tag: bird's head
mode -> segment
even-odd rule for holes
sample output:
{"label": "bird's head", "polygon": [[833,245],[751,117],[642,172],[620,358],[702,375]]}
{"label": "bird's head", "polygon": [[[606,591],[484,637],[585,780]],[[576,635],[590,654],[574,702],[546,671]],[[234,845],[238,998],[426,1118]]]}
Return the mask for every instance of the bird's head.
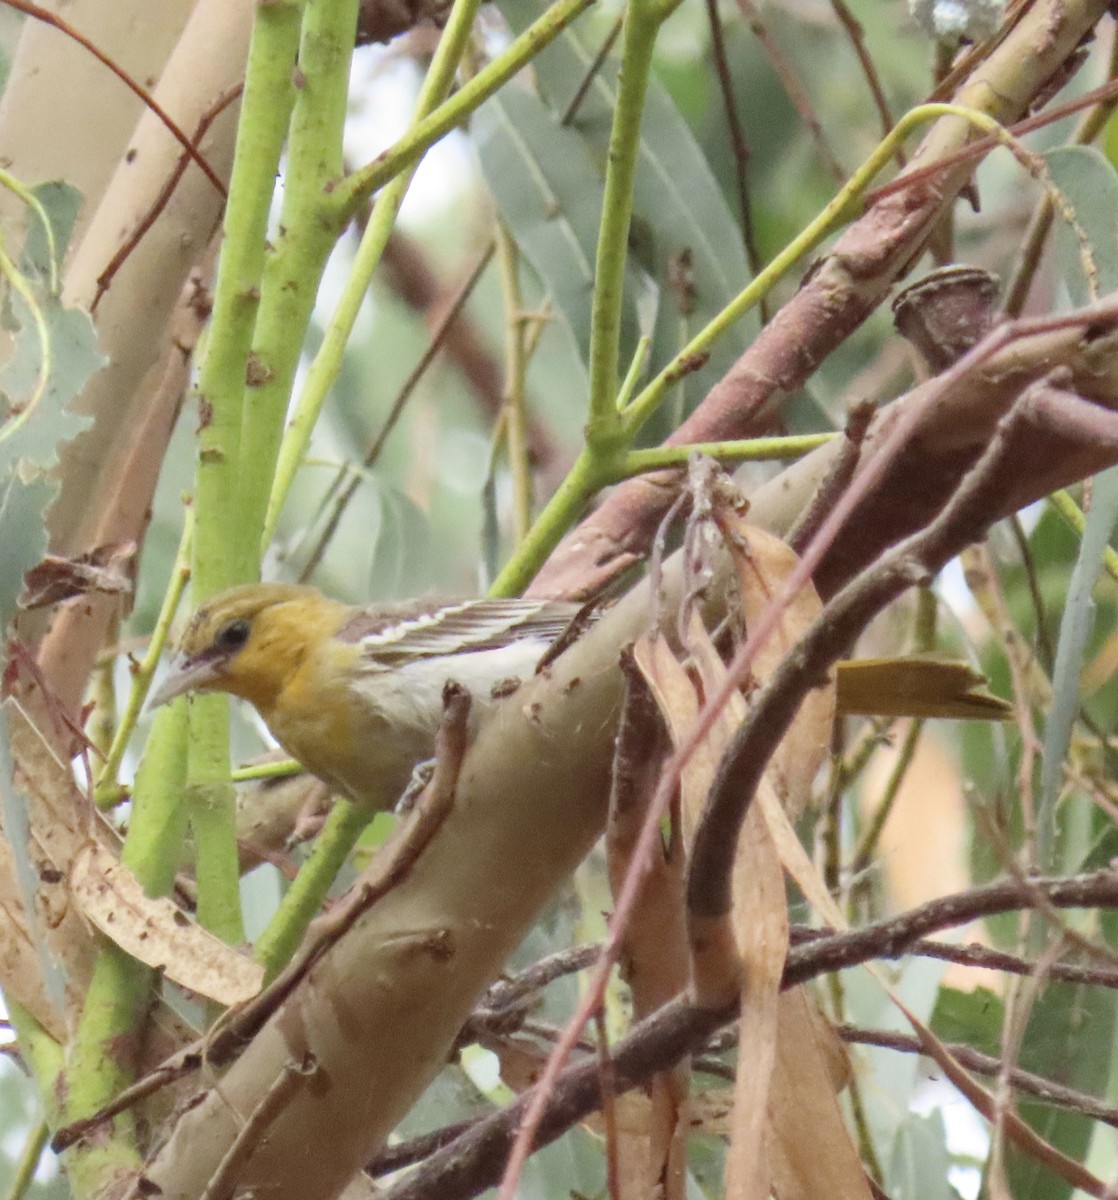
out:
{"label": "bird's head", "polygon": [[151,700],[152,708],[191,691],[222,691],[246,698],[265,714],[313,645],[337,631],[350,610],[309,587],[271,583],[233,587],[212,597],[196,610],[178,646],[171,671]]}

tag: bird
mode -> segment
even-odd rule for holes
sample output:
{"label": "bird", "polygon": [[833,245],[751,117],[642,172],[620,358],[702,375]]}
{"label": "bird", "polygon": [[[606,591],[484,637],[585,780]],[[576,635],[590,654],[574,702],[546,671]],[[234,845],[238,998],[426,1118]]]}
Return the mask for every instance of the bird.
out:
{"label": "bird", "polygon": [[188,623],[167,676],[150,699],[151,708],[192,692],[224,692],[251,702],[283,749],[339,794],[370,809],[391,809],[407,786],[417,765],[431,757],[443,709],[442,690],[451,679],[470,690],[472,731],[483,713],[534,673],[541,660],[585,608],[567,601],[511,599],[426,600],[357,607],[329,598],[313,587],[261,582],[226,589],[202,603]]}

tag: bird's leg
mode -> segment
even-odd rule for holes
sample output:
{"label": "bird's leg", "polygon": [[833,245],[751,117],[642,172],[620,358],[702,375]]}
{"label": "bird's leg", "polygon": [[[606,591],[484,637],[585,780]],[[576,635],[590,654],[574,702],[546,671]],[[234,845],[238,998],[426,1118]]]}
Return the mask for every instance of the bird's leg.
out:
{"label": "bird's leg", "polygon": [[404,816],[411,812],[433,777],[437,759],[431,758],[418,763],[413,770],[412,774],[393,810],[397,816]]}

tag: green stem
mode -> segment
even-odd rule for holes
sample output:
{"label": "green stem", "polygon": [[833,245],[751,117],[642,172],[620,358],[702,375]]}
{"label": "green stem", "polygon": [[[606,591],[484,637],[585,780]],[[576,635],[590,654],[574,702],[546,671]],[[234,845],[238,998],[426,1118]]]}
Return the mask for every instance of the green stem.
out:
{"label": "green stem", "polygon": [[134,873],[149,897],[170,895],[181,859],[188,814],[184,798],[187,770],[187,736],[189,721],[187,701],[179,700],[156,713],[134,784],[131,819],[122,851],[122,861]]}
{"label": "green stem", "polygon": [[[117,774],[149,690],[154,673],[166,643],[170,628],[190,577],[193,527],[193,508],[189,504],[185,510],[184,526],[171,578],[145,655],[134,672],[128,699],[95,787],[94,798],[99,808],[108,810],[124,798],[124,793],[117,781]],[[182,732],[185,741],[185,726]]]}
{"label": "green stem", "polygon": [[[74,1120],[96,1111],[134,1079],[145,1015],[153,997],[156,978],[154,972],[106,939],[98,938],[96,959],[70,1052],[65,1081],[66,1120]],[[186,772],[188,715],[184,699],[157,712],[135,780],[131,821],[122,851],[122,862],[133,872],[149,896],[167,895],[171,891],[181,856],[188,812],[183,799]],[[68,1171],[86,1173],[95,1181],[138,1165],[134,1123],[129,1114],[116,1118],[114,1136],[76,1149],[68,1159]],[[99,1188],[75,1187],[75,1194],[90,1194]]]}
{"label": "green stem", "polygon": [[[243,523],[237,508],[237,484],[243,472],[241,456],[246,376],[264,274],[267,229],[276,177],[294,97],[293,71],[303,14],[302,0],[280,0],[256,7],[224,229],[224,241],[216,279],[211,327],[199,370],[198,393],[202,413],[195,495],[197,521],[192,559],[192,589],[195,602],[203,601],[222,589],[249,577],[250,566],[241,550]],[[223,697],[203,697],[190,706],[186,801],[194,828],[200,921],[232,944],[243,939],[235,840],[234,794],[229,782],[228,706]]]}
{"label": "green stem", "polygon": [[[79,1024],[69,1047],[65,1076],[62,1121],[68,1123],[96,1112],[135,1078],[145,1014],[154,993],[155,973],[104,937],[98,937],[98,956],[85,994]],[[134,1113],[127,1111],[114,1118],[109,1129],[91,1143],[81,1143],[67,1157],[67,1169],[75,1195],[93,1195],[102,1191],[108,1183],[142,1167]]]}
{"label": "green stem", "polygon": [[[344,353],[373,274],[380,261],[419,159],[383,188],[373,208],[341,298],[310,369],[296,411],[280,446],[264,520],[261,552],[270,543],[281,510],[309,444],[312,432],[329,390],[338,377]],[[429,114],[449,90],[467,45],[481,0],[456,0],[421,88],[412,127]]]}
{"label": "green stem", "polygon": [[283,203],[274,248],[266,260],[258,318],[247,368],[237,513],[245,577],[255,577],[259,570],[261,543],[287,412],[304,337],[313,309],[322,272],[344,224],[337,219],[337,207],[330,197],[344,175],[342,138],[347,105],[349,69],[357,18],[357,0],[311,0],[306,9],[299,49],[296,99],[292,110]]}
{"label": "green stem", "polygon": [[912,764],[923,728],[924,722],[914,718],[910,723],[881,798],[870,822],[853,856],[851,874],[855,881],[855,889],[859,886],[858,878],[869,866],[876,851],[879,840],[898,797],[900,789]]}
{"label": "green stem", "polygon": [[187,778],[183,793],[193,835],[197,892],[197,917],[201,925],[231,945],[239,944],[245,937],[240,898],[240,874],[236,843],[235,793],[230,780],[229,715],[228,697],[218,694],[204,694],[175,702],[187,708],[189,727],[187,750]]}
{"label": "green stem", "polygon": [[652,340],[650,335],[645,334],[640,337],[629,368],[618,392],[616,402],[616,406],[619,412],[623,412],[625,408],[630,402],[648,362],[651,352]]}
{"label": "green stem", "polygon": [[702,454],[722,462],[781,461],[796,459],[841,435],[831,433],[783,437],[772,437],[678,445],[664,445],[647,449],[630,451],[623,457],[620,478],[627,478],[654,470],[686,466],[692,454]]}
{"label": "green stem", "polygon": [[509,45],[507,49],[480,71],[451,97],[415,126],[392,147],[367,165],[349,176],[334,192],[334,198],[340,210],[339,219],[347,221],[355,216],[368,196],[418,160],[427,149],[460,124],[488,98],[525,66],[583,12],[593,4],[595,0],[559,0]]}
{"label": "green stem", "polygon": [[[599,408],[609,380],[616,386],[617,358],[610,349],[612,321],[603,310],[597,336],[606,339],[598,348],[598,381],[592,384],[590,425],[595,430],[571,474],[541,512],[527,538],[518,547],[492,586],[493,595],[511,595],[523,590],[593,494],[593,489],[615,481],[627,456],[626,449],[658,407],[672,383],[689,369],[696,356],[707,353],[713,341],[757,304],[789,269],[844,221],[874,177],[891,161],[900,145],[919,124],[943,117],[957,117],[1000,139],[1013,141],[1000,125],[985,113],[952,104],[927,104],[907,112],[826,207],[726,308],[708,323],[622,411],[619,432]],[[603,248],[599,242],[599,255],[606,254],[605,267],[616,272],[615,252]],[[638,67],[644,47],[640,36],[635,35]]]}
{"label": "green stem", "polygon": [[49,1125],[61,1124],[59,1079],[64,1066],[64,1050],[31,1013],[9,994],[5,998],[8,1018],[16,1037],[20,1057],[35,1081]]}
{"label": "green stem", "polygon": [[293,955],[314,916],[318,913],[330,887],[353,847],[375,813],[369,809],[338,799],[315,842],[309,857],[300,870],[269,924],[257,940],[254,951],[255,959],[265,967],[266,981],[273,979]]}
{"label": "green stem", "polygon": [[231,773],[232,780],[235,784],[264,779],[286,778],[304,772],[305,768],[295,759],[284,759],[277,761],[264,763],[238,768]]}
{"label": "green stem", "polygon": [[50,1135],[50,1128],[44,1119],[37,1125],[28,1138],[13,1171],[10,1185],[6,1195],[6,1200],[23,1200],[30,1189],[40,1160]]}
{"label": "green stem", "polygon": [[34,192],[8,171],[0,168],[0,186],[11,192],[34,213],[42,226],[47,248],[49,264],[49,290],[52,295],[58,295],[58,265],[56,241],[52,223],[44,207]]}
{"label": "green stem", "polygon": [[656,39],[663,18],[647,0],[632,0],[626,11],[622,34],[622,56],[609,147],[596,259],[589,358],[589,411],[586,436],[588,444],[609,449],[625,441],[623,421],[617,407],[622,301],[642,119]]}
{"label": "green stem", "polygon": [[224,238],[215,281],[213,315],[200,366],[197,390],[202,411],[196,490],[198,528],[193,559],[193,594],[197,602],[246,577],[238,571],[233,513],[239,466],[246,372],[264,270],[267,229],[276,177],[294,95],[292,67],[298,48],[303,4],[298,0],[257,5],[246,71],[245,87],[223,229]]}
{"label": "green stem", "polygon": [[617,477],[617,465],[612,459],[603,464],[601,455],[585,446],[570,470],[521,543],[491,585],[489,593],[493,597],[515,596],[520,594],[531,580],[539,565],[581,513],[590,496]]}
{"label": "green stem", "polygon": [[[1067,490],[1061,489],[1049,496],[1049,502],[1077,534],[1081,539],[1086,529],[1086,515]],[[1118,582],[1118,552],[1108,545],[1103,551],[1103,566],[1112,579]]]}
{"label": "green stem", "polygon": [[505,334],[504,389],[501,425],[512,482],[513,540],[516,545],[526,537],[531,524],[532,502],[532,483],[528,452],[525,417],[527,364],[526,339],[526,320],[520,283],[520,263],[517,245],[506,227],[498,220],[496,239],[499,251],[505,315]]}

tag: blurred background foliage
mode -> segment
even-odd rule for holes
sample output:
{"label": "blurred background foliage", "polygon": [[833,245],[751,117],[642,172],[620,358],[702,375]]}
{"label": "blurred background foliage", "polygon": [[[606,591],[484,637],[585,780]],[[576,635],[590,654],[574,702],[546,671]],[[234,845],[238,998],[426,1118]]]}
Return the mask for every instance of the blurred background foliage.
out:
{"label": "blurred background foliage", "polygon": [[[506,345],[516,303],[533,341],[524,394],[537,437],[536,507],[554,487],[582,443],[590,288],[614,55],[571,120],[561,121],[589,61],[610,35],[620,9],[602,3],[521,78],[427,156],[406,203],[387,265],[374,283],[264,567],[266,578],[309,578],[328,592],[353,602],[434,592],[482,592],[515,540],[509,457],[493,431],[506,383]],[[655,368],[746,282],[748,269],[737,172],[706,6],[690,0],[667,23],[660,40],[636,204],[623,359],[633,354],[639,332],[651,333]],[[859,918],[893,910],[1003,874],[1021,840],[1022,729],[1012,725],[929,723],[911,740],[906,725],[847,720],[835,750],[850,757],[868,737],[877,748],[830,809],[847,866],[887,792],[897,794],[889,819],[859,874],[842,873],[840,887]],[[881,125],[849,38],[823,0],[769,0],[755,15],[807,96],[820,131],[813,135],[738,5],[714,5],[743,140],[752,252],[765,263],[816,213],[881,138]],[[1015,696],[1011,659],[1028,659],[1034,686],[1016,699],[1042,721],[1078,538],[1051,508],[1037,508],[989,538],[985,596],[954,566],[937,585],[937,646],[981,665],[998,695]],[[855,1061],[857,1131],[893,1200],[978,1194],[989,1149],[988,1131],[918,1057],[861,1047]],[[1059,862],[1067,874],[1116,857],[1114,763],[1116,583],[1104,574],[1099,583],[1071,755],[1078,776],[1060,792]],[[1037,998],[1014,1054],[1020,1066],[1113,1101],[1114,991],[1050,982]],[[915,378],[912,357],[880,311],[828,358],[785,413],[789,431],[841,428],[850,402],[893,398]],[[1006,977],[915,958],[895,967],[897,991],[945,1039],[1005,1054]],[[422,30],[389,45],[359,48],[352,71],[350,157],[358,166],[402,131],[431,43]],[[182,531],[182,495],[193,487],[197,413],[187,404],[165,460],[132,611],[120,634],[122,647],[138,649],[153,625]],[[1040,188],[1002,151],[978,170],[979,211],[957,205],[957,258],[1008,276]],[[931,91],[938,52],[900,4],[850,0],[894,117]],[[506,1096],[491,1055],[479,1050],[450,1068],[405,1122],[405,1136],[458,1120]],[[595,857],[519,955],[521,965],[601,933],[600,913],[609,903]],[[601,1195],[604,1168],[599,1134],[578,1130],[534,1160],[524,1196]],[[1027,1104],[1021,1110],[1048,1138],[1107,1178],[1115,1173],[1115,1130],[1082,1114]],[[439,354],[415,384],[374,463],[367,462],[447,303],[495,245],[464,311],[471,349]],[[38,1117],[17,1067],[0,1064],[0,1193]],[[706,370],[688,378],[646,433],[650,445],[675,426],[758,330],[756,316],[734,326]],[[899,1017],[853,972],[822,993],[835,1018],[864,1028],[901,1029]],[[889,654],[914,648],[915,603],[906,603],[873,626],[862,650]],[[518,0],[487,8],[475,48],[478,63],[534,15]],[[1060,1199],[1072,1189],[1007,1149],[1012,1195]],[[357,241],[344,236],[326,276],[306,353],[314,353]],[[687,310],[662,265],[686,246],[703,281],[698,312]],[[719,1194],[717,1138],[696,1138],[689,1194]],[[245,881],[254,928],[281,886],[271,866]],[[1021,943],[1020,920],[1007,916],[961,934],[1012,949]],[[1057,262],[1044,262],[1033,294],[1042,309],[1067,303]],[[568,1014],[577,991],[569,979],[554,988],[536,1021],[544,1030]],[[1072,916],[1076,933],[1114,946],[1113,917]],[[261,730],[238,711],[234,753],[244,759],[261,750]],[[1096,47],[1073,89],[1104,79],[1107,47]],[[821,846],[829,813],[824,779],[819,814],[806,822],[804,835]],[[48,1162],[26,1196],[65,1194]],[[1067,141],[1067,121],[1030,139],[1041,150]],[[318,552],[340,496],[353,489],[333,531]],[[768,300],[770,311],[798,285],[795,273]],[[900,785],[895,780],[898,747],[912,743]],[[611,997],[618,1023],[626,1001],[620,984]],[[753,483],[776,468],[750,467],[743,475]],[[1109,126],[1100,145],[1110,154],[1116,137]],[[128,665],[119,658],[115,679],[124,687]],[[726,1086],[716,1075],[700,1076],[702,1086]],[[4,19],[9,46],[19,23]]]}

